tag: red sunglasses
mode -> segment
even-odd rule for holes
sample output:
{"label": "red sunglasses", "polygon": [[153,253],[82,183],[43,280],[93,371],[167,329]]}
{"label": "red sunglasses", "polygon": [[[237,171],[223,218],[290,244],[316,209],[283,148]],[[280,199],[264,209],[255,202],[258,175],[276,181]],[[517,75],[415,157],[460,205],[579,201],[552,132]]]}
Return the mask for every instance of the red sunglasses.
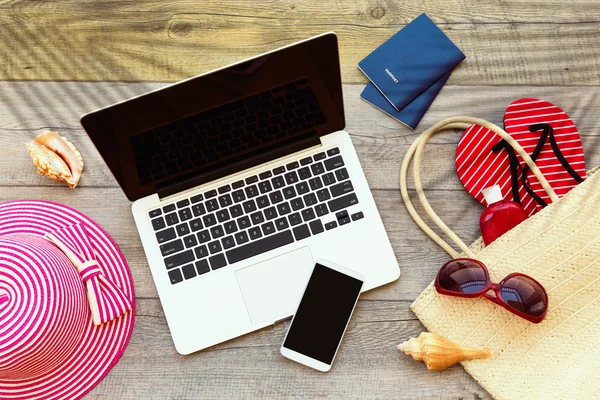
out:
{"label": "red sunglasses", "polygon": [[[516,315],[534,323],[540,323],[546,316],[548,304],[548,295],[542,285],[534,279],[521,273],[512,273],[497,284],[491,282],[486,266],[478,260],[467,258],[457,258],[449,261],[441,267],[436,277],[435,286],[438,293],[457,297],[474,298],[482,296],[506,309]],[[495,292],[495,296],[488,293],[491,289]]]}

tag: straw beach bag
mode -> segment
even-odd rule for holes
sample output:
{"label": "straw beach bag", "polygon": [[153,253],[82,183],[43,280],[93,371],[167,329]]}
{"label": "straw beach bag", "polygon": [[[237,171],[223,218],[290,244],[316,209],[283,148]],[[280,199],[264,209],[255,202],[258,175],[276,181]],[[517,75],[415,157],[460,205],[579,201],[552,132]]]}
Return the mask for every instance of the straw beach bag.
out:
{"label": "straw beach bag", "polygon": [[[468,117],[456,117],[441,121],[420,135],[410,147],[402,164],[400,182],[403,200],[410,214],[418,225],[439,245],[454,258],[465,256],[478,259],[488,267],[492,281],[498,282],[511,272],[520,272],[531,276],[544,286],[550,297],[547,318],[539,324],[533,324],[482,298],[472,299],[444,296],[437,293],[432,282],[420,295],[410,307],[429,330],[465,346],[487,346],[494,352],[490,358],[462,362],[464,369],[496,399],[589,399],[600,398],[600,174],[595,169],[587,173],[587,179],[559,199],[530,157],[514,139],[499,127],[486,121]],[[437,216],[425,197],[420,179],[420,164],[423,147],[430,137],[444,129],[466,129],[472,124],[477,124],[493,131],[508,142],[529,166],[551,199],[552,203],[486,247],[480,239],[469,247]],[[406,174],[414,156],[414,182],[419,199],[430,218],[461,250],[461,255],[430,228],[417,213],[408,197]]]}

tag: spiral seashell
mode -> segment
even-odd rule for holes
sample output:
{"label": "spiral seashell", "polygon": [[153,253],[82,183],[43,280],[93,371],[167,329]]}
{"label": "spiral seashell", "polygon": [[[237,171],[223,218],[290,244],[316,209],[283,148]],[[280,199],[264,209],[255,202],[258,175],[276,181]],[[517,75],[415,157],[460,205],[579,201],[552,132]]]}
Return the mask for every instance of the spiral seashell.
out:
{"label": "spiral seashell", "polygon": [[26,144],[28,150],[39,173],[48,177],[54,180],[65,182],[71,188],[75,188],[79,182],[83,168],[83,160],[80,153],[71,142],[56,132],[46,131],[37,137],[30,143]]}
{"label": "spiral seashell", "polygon": [[411,355],[416,361],[423,361],[429,370],[443,370],[459,362],[479,358],[487,357],[491,354],[491,350],[487,348],[470,348],[460,346],[434,333],[428,332],[422,332],[418,338],[412,338],[398,345],[398,349],[406,354]]}

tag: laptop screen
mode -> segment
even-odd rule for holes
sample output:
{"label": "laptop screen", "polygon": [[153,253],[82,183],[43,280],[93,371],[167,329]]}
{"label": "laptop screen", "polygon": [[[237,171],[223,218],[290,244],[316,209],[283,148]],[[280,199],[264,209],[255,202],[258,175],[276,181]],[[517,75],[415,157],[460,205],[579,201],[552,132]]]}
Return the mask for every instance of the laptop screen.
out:
{"label": "laptop screen", "polygon": [[334,34],[327,34],[262,55],[241,63],[199,76],[88,114],[81,119],[81,123],[129,199],[133,200],[174,187],[181,190],[245,169],[293,151],[293,146],[345,128],[337,39]]}

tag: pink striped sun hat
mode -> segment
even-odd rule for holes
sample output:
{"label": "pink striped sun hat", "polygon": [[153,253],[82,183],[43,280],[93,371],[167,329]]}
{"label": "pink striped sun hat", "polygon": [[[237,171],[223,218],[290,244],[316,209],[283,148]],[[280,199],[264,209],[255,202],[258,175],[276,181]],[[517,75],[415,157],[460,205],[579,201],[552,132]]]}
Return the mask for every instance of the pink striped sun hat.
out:
{"label": "pink striped sun hat", "polygon": [[101,381],[122,355],[130,338],[134,322],[134,295],[132,279],[125,259],[115,243],[100,226],[83,214],[67,206],[45,201],[14,201],[0,204],[0,399],[79,399]]}

